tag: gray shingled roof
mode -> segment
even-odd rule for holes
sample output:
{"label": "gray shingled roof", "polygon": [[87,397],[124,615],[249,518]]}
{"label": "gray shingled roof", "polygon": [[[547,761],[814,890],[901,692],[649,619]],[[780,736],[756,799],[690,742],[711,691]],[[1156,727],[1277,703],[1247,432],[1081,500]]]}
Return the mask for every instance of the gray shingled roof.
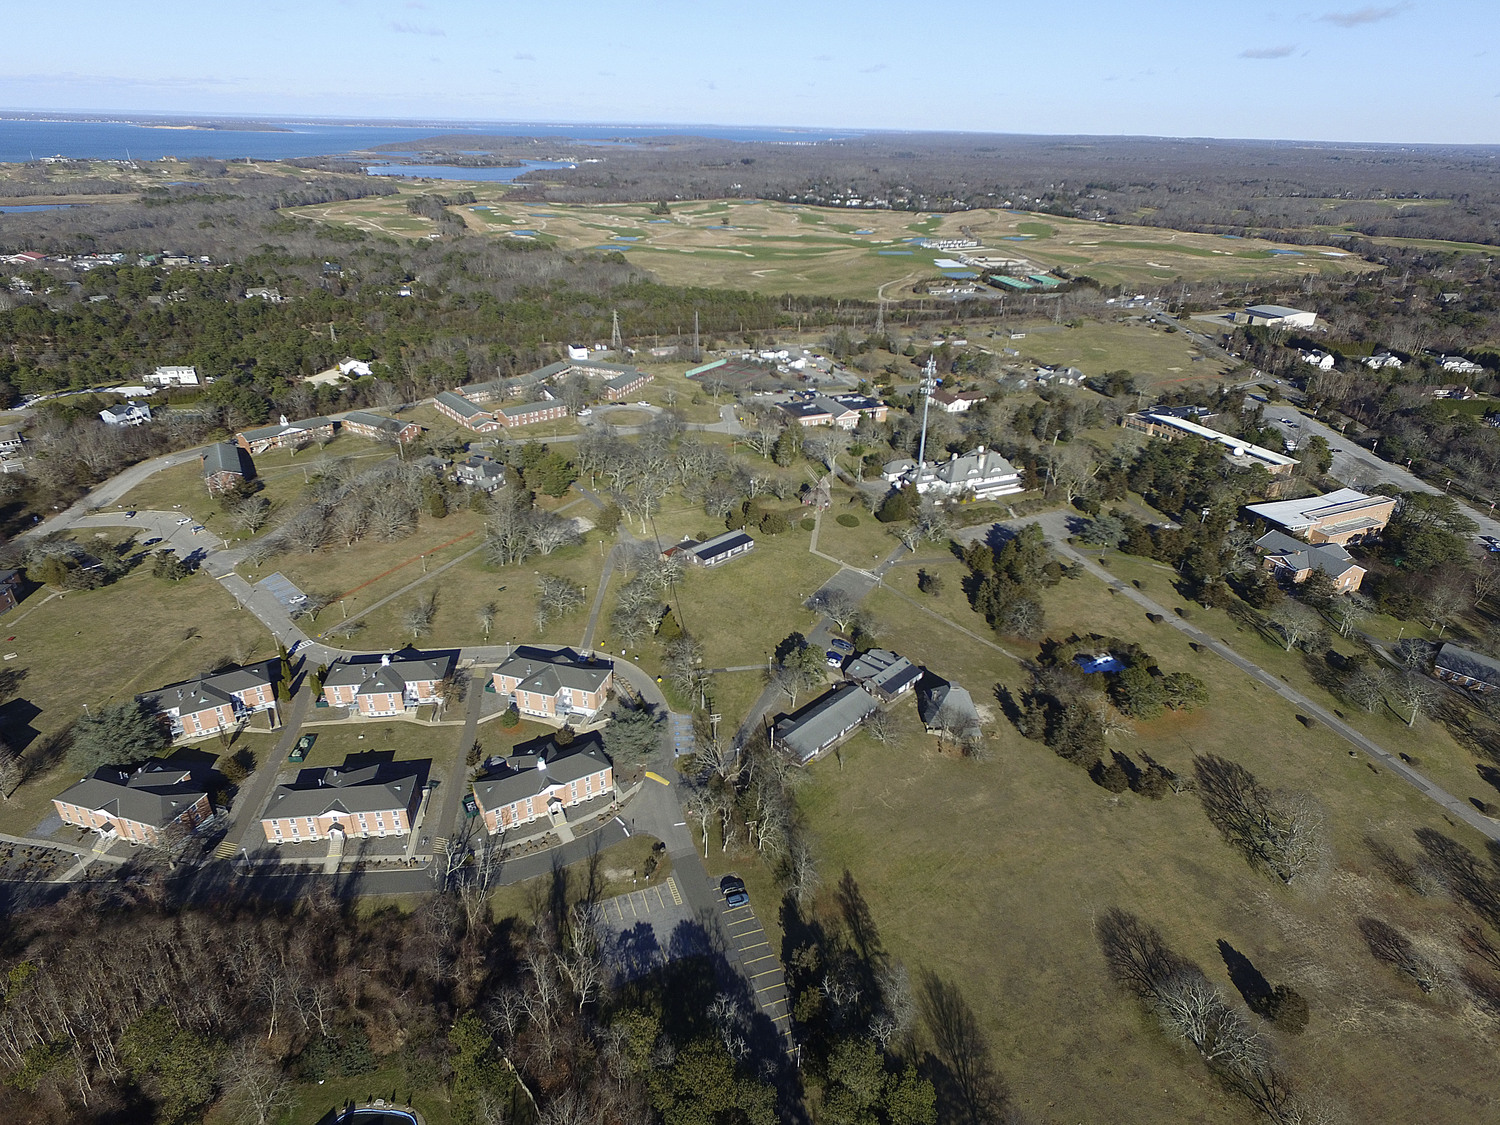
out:
{"label": "gray shingled roof", "polygon": [[243,462],[243,451],[237,444],[230,442],[210,444],[205,450],[202,456],[202,474],[206,477],[222,472],[228,472],[246,476],[246,468]]}
{"label": "gray shingled roof", "polygon": [[907,688],[921,677],[923,671],[905,658],[887,650],[872,649],[850,663],[844,671],[848,679],[879,691],[888,696],[894,696]]}
{"label": "gray shingled roof", "polygon": [[521,680],[520,689],[550,695],[556,694],[560,687],[597,692],[612,671],[612,664],[603,660],[588,661],[571,650],[552,652],[527,646],[520,646],[494,670],[500,674],[517,677]]}
{"label": "gray shingled roof", "polygon": [[565,785],[613,765],[596,733],[580,736],[569,746],[558,748],[549,738],[539,754],[516,754],[507,759],[490,774],[474,783],[475,798],[481,808],[487,810],[540,794],[552,786]]}
{"label": "gray shingled roof", "polygon": [[136,699],[165,711],[175,710],[180,714],[191,713],[231,701],[232,693],[264,684],[275,684],[279,676],[279,666],[277,661],[266,661],[206,675],[137,695]]}
{"label": "gray shingled roof", "polygon": [[1440,648],[1435,661],[1435,668],[1495,686],[1500,686],[1500,662],[1490,656],[1446,642]]}
{"label": "gray shingled roof", "polygon": [[205,796],[207,789],[193,780],[190,770],[152,759],[132,773],[105,767],[59,794],[56,799],[116,818],[129,820],[159,828],[173,821]]}
{"label": "gray shingled roof", "polygon": [[471,418],[481,415],[490,415],[489,411],[485,410],[459,395],[450,391],[441,391],[435,397],[435,402],[451,409],[466,418]]}
{"label": "gray shingled roof", "polygon": [[400,421],[392,418],[365,411],[354,411],[345,415],[345,422],[375,428],[391,434],[396,434],[413,423]]}
{"label": "gray shingled roof", "polygon": [[843,733],[862,722],[877,706],[875,699],[861,687],[847,683],[822,696],[796,714],[777,722],[774,729],[775,742],[791,752],[801,761],[806,762]]}
{"label": "gray shingled roof", "polygon": [[355,686],[357,695],[380,691],[402,692],[408,683],[430,680],[441,680],[446,675],[448,663],[446,658],[432,659],[391,659],[388,663],[374,662],[361,663],[339,662],[332,666],[324,680],[326,686]]}
{"label": "gray shingled roof", "polygon": [[1336,544],[1328,543],[1313,545],[1276,530],[1271,530],[1255,542],[1268,556],[1278,559],[1294,571],[1299,572],[1316,568],[1336,579],[1357,566],[1348,551]]}
{"label": "gray shingled roof", "polygon": [[357,814],[411,808],[414,796],[421,783],[425,763],[407,762],[371,765],[352,768],[331,767],[318,775],[314,783],[277,786],[261,819],[317,817],[333,813]]}

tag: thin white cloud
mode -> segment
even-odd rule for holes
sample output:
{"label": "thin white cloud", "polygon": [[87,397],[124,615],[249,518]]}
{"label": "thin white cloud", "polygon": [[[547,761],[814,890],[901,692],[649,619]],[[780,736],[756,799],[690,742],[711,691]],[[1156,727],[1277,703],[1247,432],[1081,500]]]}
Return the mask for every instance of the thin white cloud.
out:
{"label": "thin white cloud", "polygon": [[513,59],[517,61],[536,61],[536,56],[529,52],[518,52],[513,55]]}
{"label": "thin white cloud", "polygon": [[436,37],[446,37],[446,32],[440,28],[433,26],[420,26],[410,23],[392,22],[390,28],[394,33]]}
{"label": "thin white cloud", "polygon": [[1274,47],[1258,48],[1248,48],[1239,53],[1239,58],[1265,60],[1286,58],[1295,52],[1295,44]]}
{"label": "thin white cloud", "polygon": [[1408,8],[1409,4],[1404,3],[1396,5],[1380,7],[1370,6],[1347,12],[1329,13],[1317,18],[1322,22],[1327,22],[1346,29],[1350,29],[1387,20],[1400,14]]}
{"label": "thin white cloud", "polygon": [[884,62],[880,62],[868,67],[862,68],[860,72],[868,74],[881,72],[889,69],[889,64]]}

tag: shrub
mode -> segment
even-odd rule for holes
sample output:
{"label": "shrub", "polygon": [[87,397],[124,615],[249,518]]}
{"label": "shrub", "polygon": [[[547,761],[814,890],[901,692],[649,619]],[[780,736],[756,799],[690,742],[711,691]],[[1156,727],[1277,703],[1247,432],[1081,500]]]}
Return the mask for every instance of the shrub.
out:
{"label": "shrub", "polygon": [[515,707],[511,706],[501,716],[499,722],[501,727],[508,729],[516,727],[519,723],[519,714]]}
{"label": "shrub", "polygon": [[1090,773],[1094,782],[1112,793],[1118,794],[1124,792],[1129,786],[1129,776],[1119,760],[1114,758],[1107,763],[1101,761],[1095,764]]}
{"label": "shrub", "polygon": [[836,521],[839,525],[850,528],[859,526],[860,522],[859,517],[851,513],[842,513],[836,517]]}
{"label": "shrub", "polygon": [[811,531],[815,529],[817,525],[815,519],[809,517],[801,520],[799,525],[803,531]]}
{"label": "shrub", "polygon": [[1309,1024],[1310,1012],[1306,999],[1292,987],[1283,984],[1275,986],[1266,1003],[1267,1013],[1276,1026],[1282,1030],[1294,1034],[1300,1033]]}
{"label": "shrub", "polygon": [[760,518],[759,527],[763,534],[776,535],[785,533],[791,528],[787,518],[780,512],[768,512]]}

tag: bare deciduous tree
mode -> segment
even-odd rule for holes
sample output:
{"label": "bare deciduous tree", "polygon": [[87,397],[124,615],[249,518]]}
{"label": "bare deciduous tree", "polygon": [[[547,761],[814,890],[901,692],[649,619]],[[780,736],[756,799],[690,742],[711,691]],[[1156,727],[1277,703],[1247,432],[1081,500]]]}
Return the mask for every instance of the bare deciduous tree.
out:
{"label": "bare deciduous tree", "polygon": [[1238,848],[1253,865],[1260,866],[1288,885],[1318,868],[1327,850],[1322,812],[1309,794],[1269,790],[1262,786],[1248,770],[1238,764],[1213,755],[1199,755],[1194,760],[1197,790],[1207,815],[1229,842]]}

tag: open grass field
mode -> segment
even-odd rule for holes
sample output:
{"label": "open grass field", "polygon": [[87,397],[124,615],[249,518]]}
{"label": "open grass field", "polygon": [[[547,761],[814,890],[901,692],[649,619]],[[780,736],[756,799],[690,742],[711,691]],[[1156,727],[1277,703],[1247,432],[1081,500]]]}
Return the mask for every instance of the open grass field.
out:
{"label": "open grass field", "polygon": [[[272,504],[270,526],[274,526],[302,492],[310,477],[316,477],[328,461],[348,458],[366,468],[395,455],[390,448],[350,435],[341,435],[322,449],[314,448],[295,453],[289,450],[274,450],[254,458],[261,495]],[[216,533],[230,539],[249,537],[236,534],[216,499],[207,494],[197,461],[163,470],[146,479],[124,496],[116,507],[126,509],[172,510],[181,509]]]}
{"label": "open grass field", "polygon": [[1218,379],[1232,367],[1217,357],[1204,357],[1195,344],[1182,332],[1170,333],[1137,320],[1087,321],[1074,328],[1045,322],[1008,325],[1014,331],[1026,333],[1025,339],[1000,342],[1019,352],[1022,358],[1042,364],[1075,366],[1086,375],[1098,375],[1109,371],[1128,370],[1134,375],[1137,385],[1149,392],[1163,390],[1189,382]]}
{"label": "open grass field", "polygon": [[[3,652],[17,654],[3,666],[21,676],[12,700],[0,709],[0,732],[13,747],[26,748],[64,732],[89,704],[93,708],[189,677],[225,661],[241,662],[274,656],[274,646],[253,616],[234,611],[233,602],[208,576],[195,576],[171,585],[139,569],[113,585],[94,591],[76,591],[49,599],[46,590],[34,592],[14,610],[0,618]],[[29,779],[8,802],[0,803],[0,826],[10,832],[27,832],[51,809],[50,797],[75,779],[65,766]],[[216,752],[217,742],[199,745]]]}
{"label": "open grass field", "polygon": [[[408,1097],[427,1125],[449,1125],[453,1120],[449,1098],[445,1084],[424,1090],[411,1090],[402,1067],[398,1064],[383,1067],[370,1073],[353,1077],[332,1076],[319,1082],[306,1081],[293,1083],[290,1107],[271,1119],[272,1125],[316,1125],[331,1111],[340,1108],[351,1101],[362,1105],[373,1097],[391,1099],[393,1095],[403,1104]],[[221,1102],[205,1117],[206,1125],[232,1125],[242,1119],[225,1103]]]}
{"label": "open grass field", "polygon": [[[998,210],[935,214],[875,210],[855,212],[757,200],[693,201],[674,205],[670,218],[651,215],[649,203],[595,205],[511,203],[505,186],[473,182],[477,204],[452,207],[474,233],[533,239],[568,250],[618,251],[672,284],[724,286],[771,293],[815,294],[869,299],[910,293],[911,283],[942,274],[935,262],[954,253],[917,247],[914,238],[957,238],[965,225],[991,250],[1003,250],[1040,268],[1062,265],[1108,284],[1144,284],[1213,278],[1227,281],[1367,269],[1363,260],[1331,247],[1293,247],[1252,239],[1238,239]],[[402,237],[426,237],[434,225],[405,211],[407,197],[421,190],[407,184],[398,195],[297,208],[299,216]]]}
{"label": "open grass field", "polygon": [[[1138,639],[1170,670],[1189,669],[1207,681],[1212,701],[1198,711],[1155,719],[1115,745],[1138,760],[1143,752],[1184,773],[1194,752],[1219,754],[1244,764],[1266,784],[1313,792],[1327,814],[1333,856],[1329,873],[1304,890],[1288,890],[1252,871],[1210,825],[1192,793],[1152,802],[1128,793],[1115,797],[996,715],[988,763],[937,756],[928,737],[914,732],[899,745],[881,746],[861,735],[813,768],[799,799],[831,885],[848,869],[869,902],[885,948],[915,971],[930,968],[959,984],[991,1036],[992,1054],[1028,1116],[1040,1121],[1255,1121],[1255,1116],[1214,1082],[1196,1057],[1169,1043],[1137,1005],[1109,983],[1092,931],[1094,918],[1113,905],[1136,912],[1239,1003],[1215,943],[1222,939],[1250,958],[1273,983],[1291,983],[1310,1000],[1313,1023],[1300,1038],[1265,1029],[1301,1089],[1332,1094],[1354,1120],[1459,1120],[1494,1111],[1497,1068],[1487,1030],[1453,998],[1426,997],[1369,957],[1355,924],[1363,914],[1385,918],[1426,942],[1448,942],[1459,915],[1440,898],[1411,897],[1380,874],[1363,839],[1372,835],[1410,855],[1414,829],[1431,826],[1478,850],[1479,840],[1451,825],[1416,791],[1348,754],[1347,743],[1298,722],[1293,710],[1220,660],[1196,655],[1177,631],[1146,623],[1138,608],[1087,577],[1048,592],[1049,635],[1092,630]],[[1022,680],[1018,664],[885,591],[870,600],[891,646],[966,685],[983,706],[997,680],[1013,688]],[[987,631],[950,580],[942,596],[922,603],[984,635]],[[888,582],[898,590],[914,584],[914,568],[897,567]],[[1260,660],[1257,639],[1230,638]],[[958,565],[937,563],[953,579]],[[1006,642],[1019,656],[1035,650]]]}

